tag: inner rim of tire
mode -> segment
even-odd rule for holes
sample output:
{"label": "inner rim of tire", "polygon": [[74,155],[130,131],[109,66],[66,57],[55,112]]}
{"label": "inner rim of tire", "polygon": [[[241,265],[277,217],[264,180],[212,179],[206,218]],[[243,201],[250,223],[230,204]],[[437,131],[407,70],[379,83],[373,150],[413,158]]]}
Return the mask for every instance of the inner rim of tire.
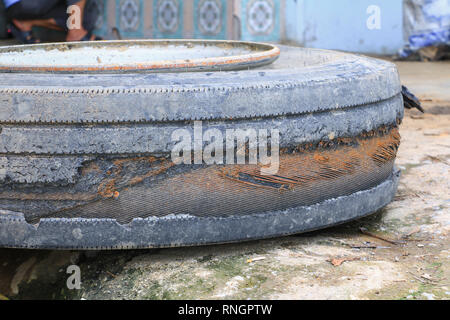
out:
{"label": "inner rim of tire", "polygon": [[0,48],[0,71],[9,72],[30,72],[91,73],[154,72],[182,72],[205,71],[222,71],[239,70],[257,67],[269,64],[276,60],[280,54],[280,49],[274,45],[259,43],[235,41],[205,40],[123,40],[117,41],[82,42],[12,46]]}

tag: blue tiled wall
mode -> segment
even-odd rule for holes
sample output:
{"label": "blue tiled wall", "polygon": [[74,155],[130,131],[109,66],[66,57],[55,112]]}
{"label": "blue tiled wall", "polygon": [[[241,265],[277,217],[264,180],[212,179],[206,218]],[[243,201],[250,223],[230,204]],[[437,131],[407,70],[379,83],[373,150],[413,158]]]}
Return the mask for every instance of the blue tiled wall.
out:
{"label": "blue tiled wall", "polygon": [[[153,9],[152,7],[153,17],[152,21],[153,27],[153,38],[169,38],[174,39],[179,38],[183,38],[183,24],[184,20],[183,9],[183,5],[184,5],[182,0],[153,0]],[[161,15],[160,9],[162,10],[163,14]]]}
{"label": "blue tiled wall", "polygon": [[[97,9],[101,12],[95,33],[108,39],[113,37],[112,29],[117,27],[123,39],[136,38],[182,38],[187,37],[213,39],[233,39],[238,38],[256,41],[276,41],[281,39],[281,4],[286,0],[89,0],[95,2]],[[238,24],[240,29],[239,35],[232,34]]]}
{"label": "blue tiled wall", "polygon": [[94,10],[98,13],[98,17],[96,25],[96,32],[98,35],[105,36],[108,32],[107,19],[108,19],[107,15],[107,11],[109,6],[110,6],[114,4],[112,2],[104,1],[93,1],[92,0],[94,8],[90,7],[89,10]]}
{"label": "blue tiled wall", "polygon": [[[143,0],[115,0],[116,20],[116,24],[121,32],[121,35],[126,38],[141,38],[143,35]],[[106,1],[107,5],[112,5],[111,1]],[[107,9],[105,7],[105,12]]]}
{"label": "blue tiled wall", "polygon": [[[103,13],[99,21],[97,33],[106,38],[113,38],[111,29],[117,26],[123,38],[193,38],[226,39],[240,39],[252,41],[277,41],[286,39],[295,41],[307,47],[312,47],[384,54],[394,54],[403,44],[403,13],[402,0],[236,0],[89,0],[98,3]],[[367,11],[369,6],[377,6],[381,11],[381,29],[370,30],[367,26],[367,21],[370,15]],[[124,16],[127,20],[130,28],[124,27],[122,20]],[[134,19],[138,19],[137,24],[133,24]]]}
{"label": "blue tiled wall", "polygon": [[[226,30],[227,32],[227,12],[228,6],[231,2],[227,0],[206,1],[204,0],[194,0],[194,38],[215,39],[226,39],[227,37]],[[204,10],[209,6],[210,9]],[[218,14],[218,17],[214,16]]]}
{"label": "blue tiled wall", "polygon": [[241,2],[242,40],[253,41],[275,41],[280,40],[280,24],[281,20],[280,11],[280,1],[276,0],[243,0]]}

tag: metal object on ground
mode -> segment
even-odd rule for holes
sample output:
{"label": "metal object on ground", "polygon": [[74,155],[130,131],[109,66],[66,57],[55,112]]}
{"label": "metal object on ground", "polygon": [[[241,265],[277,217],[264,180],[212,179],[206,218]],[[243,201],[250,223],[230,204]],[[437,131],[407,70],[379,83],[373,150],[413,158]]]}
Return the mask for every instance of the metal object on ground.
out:
{"label": "metal object on ground", "polygon": [[87,72],[91,73],[122,72],[186,72],[199,71],[225,71],[246,69],[269,64],[278,58],[280,52],[278,48],[272,45],[247,42],[221,41],[214,40],[131,40],[126,41],[110,41],[46,44],[4,47],[0,49],[0,71],[11,72],[47,72],[72,73]]}
{"label": "metal object on ground", "polygon": [[[208,72],[109,74],[82,74],[3,73],[0,80],[0,247],[72,249],[121,249],[196,245],[250,240],[304,232],[338,224],[373,213],[392,201],[397,188],[399,174],[393,166],[400,142],[398,127],[404,112],[401,86],[395,65],[380,60],[329,51],[281,46],[281,57],[272,64],[249,70],[226,72]],[[193,138],[187,152],[198,151],[198,134],[202,141],[199,149],[207,150],[212,133],[223,150],[223,164],[174,164],[172,153],[180,141],[180,132]],[[268,166],[267,162],[250,163],[251,147],[260,138],[279,155],[277,172],[261,174]],[[233,138],[232,149],[227,146],[227,134],[244,132],[241,144]],[[239,155],[244,156],[245,164],[235,164]]]}

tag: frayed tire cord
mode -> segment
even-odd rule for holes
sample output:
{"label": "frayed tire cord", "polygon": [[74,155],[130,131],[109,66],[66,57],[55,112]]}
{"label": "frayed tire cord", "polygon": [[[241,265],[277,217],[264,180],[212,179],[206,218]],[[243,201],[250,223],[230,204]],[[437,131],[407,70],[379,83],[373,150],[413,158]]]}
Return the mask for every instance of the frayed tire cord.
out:
{"label": "frayed tire cord", "polygon": [[3,247],[36,249],[93,250],[115,250],[171,247],[226,243],[276,237],[316,230],[336,225],[369,215],[377,211],[392,201],[398,187],[399,171],[394,171],[388,179],[374,188],[357,192],[351,195],[327,200],[314,205],[269,212],[259,214],[226,218],[199,218],[181,214],[162,218],[135,219],[129,225],[122,225],[111,219],[44,219],[37,225],[28,224],[25,220],[23,214],[3,211],[0,216],[0,242]]}
{"label": "frayed tire cord", "polygon": [[[0,78],[0,214],[0,247],[71,249],[122,249],[197,245],[252,240],[310,231],[349,221],[375,212],[390,202],[395,195],[399,175],[393,166],[399,142],[397,127],[403,117],[403,102],[398,74],[394,65],[384,61],[328,51],[281,47],[281,58],[272,65],[249,71],[142,75],[83,75],[3,74]],[[216,168],[205,166],[174,166],[168,157],[173,146],[171,131],[182,128],[190,131],[194,120],[203,120],[204,129],[255,129],[274,128],[280,130],[281,170],[278,176],[260,177],[251,167],[227,166]]]}

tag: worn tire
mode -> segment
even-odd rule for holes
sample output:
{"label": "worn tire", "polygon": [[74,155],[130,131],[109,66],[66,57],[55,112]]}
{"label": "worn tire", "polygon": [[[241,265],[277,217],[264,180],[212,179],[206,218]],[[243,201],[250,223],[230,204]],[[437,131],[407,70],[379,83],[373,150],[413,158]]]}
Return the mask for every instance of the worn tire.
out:
{"label": "worn tire", "polygon": [[[365,57],[329,51],[281,47],[281,58],[272,65],[252,70],[232,72],[165,74],[72,74],[2,74],[0,78],[0,182],[0,247],[83,249],[110,249],[182,246],[249,240],[298,233],[338,224],[375,212],[390,202],[396,192],[398,177],[394,162],[400,140],[397,127],[403,116],[403,103],[397,68],[391,63]],[[203,129],[276,129],[280,131],[281,167],[279,175],[261,179],[252,166],[173,165],[169,155],[175,144],[171,135],[176,128],[192,131],[193,120],[203,120]]]}

